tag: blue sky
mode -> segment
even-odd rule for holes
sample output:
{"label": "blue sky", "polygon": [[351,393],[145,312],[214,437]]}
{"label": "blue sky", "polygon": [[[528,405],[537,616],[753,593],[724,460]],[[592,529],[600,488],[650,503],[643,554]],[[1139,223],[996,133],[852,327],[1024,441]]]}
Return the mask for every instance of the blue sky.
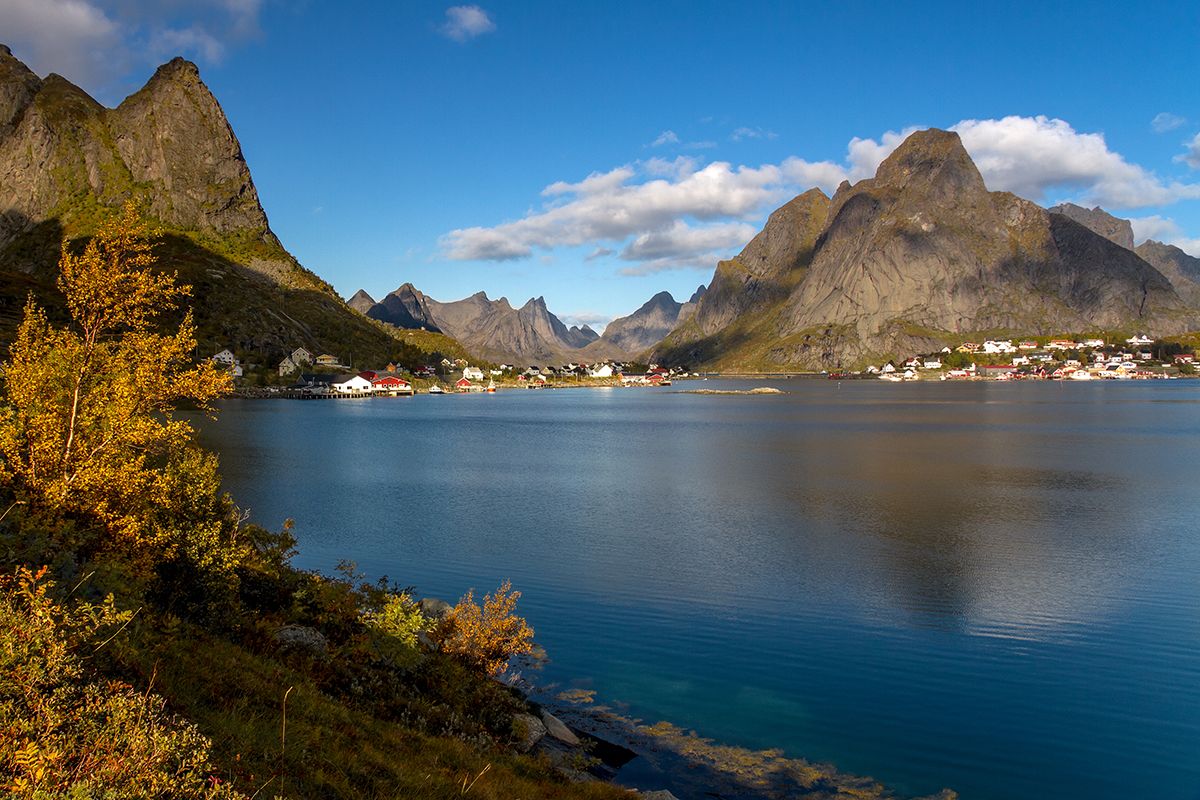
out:
{"label": "blue sky", "polygon": [[196,61],[238,134],[274,230],[297,257],[348,296],[361,286],[377,298],[407,280],[437,299],[458,299],[481,289],[519,304],[540,294],[563,319],[601,324],[666,288],[681,300],[710,278],[717,259],[735,254],[775,207],[813,184],[831,192],[840,180],[867,177],[907,131],[921,126],[956,127],[989,183],[1046,204],[1068,199],[1135,217],[1138,236],[1169,240],[1200,256],[1200,3],[1013,3],[984,9],[961,3],[482,2],[476,5],[258,0],[6,0],[0,4],[0,38],[39,73],[59,71],[111,105],[142,84],[157,64],[179,53]]}

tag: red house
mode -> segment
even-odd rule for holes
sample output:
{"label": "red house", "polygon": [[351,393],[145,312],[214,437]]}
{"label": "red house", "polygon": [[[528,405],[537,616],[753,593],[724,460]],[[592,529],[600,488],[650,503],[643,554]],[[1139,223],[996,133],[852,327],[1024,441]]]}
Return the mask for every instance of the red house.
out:
{"label": "red house", "polygon": [[465,378],[460,378],[455,384],[457,391],[461,393],[466,393],[471,391],[473,384]]}
{"label": "red house", "polygon": [[413,391],[411,385],[408,381],[393,375],[387,375],[375,378],[371,382],[373,392],[396,395],[397,394],[411,394]]}

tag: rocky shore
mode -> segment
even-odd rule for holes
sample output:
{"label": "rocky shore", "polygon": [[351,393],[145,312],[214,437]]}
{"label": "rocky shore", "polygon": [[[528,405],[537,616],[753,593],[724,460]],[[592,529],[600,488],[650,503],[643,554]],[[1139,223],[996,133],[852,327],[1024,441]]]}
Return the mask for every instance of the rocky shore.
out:
{"label": "rocky shore", "polygon": [[[564,777],[572,781],[610,781],[652,800],[780,800],[803,797],[812,800],[900,800],[900,796],[872,778],[842,773],[834,766],[786,756],[779,750],[754,750],[722,744],[667,722],[647,722],[624,714],[610,706],[596,703],[594,691],[563,690],[558,685],[538,683],[535,678],[549,658],[540,646],[514,663],[504,682],[525,698],[527,710],[513,718],[519,752],[547,757]],[[446,602],[429,598],[420,601],[423,612],[435,618],[450,610]],[[958,794],[947,788],[915,800],[956,800]]]}

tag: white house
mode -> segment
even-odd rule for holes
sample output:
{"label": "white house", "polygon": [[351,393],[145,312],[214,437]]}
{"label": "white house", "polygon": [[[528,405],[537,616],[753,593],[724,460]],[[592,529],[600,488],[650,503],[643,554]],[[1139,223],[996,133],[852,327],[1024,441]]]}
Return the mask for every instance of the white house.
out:
{"label": "white house", "polygon": [[881,374],[890,374],[896,372],[896,367],[890,361],[881,368]]}
{"label": "white house", "polygon": [[922,368],[927,369],[939,369],[943,366],[939,357],[926,357],[922,364]]}
{"label": "white house", "polygon": [[244,373],[243,367],[239,364],[234,364],[229,368],[229,372],[232,377],[237,378],[243,377]]}
{"label": "white house", "polygon": [[484,378],[483,372],[479,367],[467,366],[462,370],[462,377],[470,381],[482,381]]}
{"label": "white house", "polygon": [[983,345],[983,351],[988,354],[1003,353],[1010,353],[1015,351],[1016,349],[1013,345],[1011,340],[986,340]]}
{"label": "white house", "polygon": [[355,374],[353,375],[343,375],[331,382],[330,387],[334,392],[346,394],[368,392],[372,390],[372,382],[361,375]]}
{"label": "white house", "polygon": [[302,364],[312,364],[314,359],[314,358],[311,352],[302,347],[295,349],[289,357],[294,365],[298,366]]}
{"label": "white house", "polygon": [[281,376],[287,376],[296,372],[298,368],[291,356],[287,356],[279,363],[278,370],[278,374]]}
{"label": "white house", "polygon": [[602,364],[595,367],[589,372],[590,376],[594,378],[610,378],[613,376],[614,372],[611,364]]}
{"label": "white house", "polygon": [[1012,366],[1025,366],[1030,364],[1030,360],[1029,356],[1025,355],[1021,355],[1012,357]]}
{"label": "white house", "polygon": [[232,366],[237,363],[237,359],[232,351],[228,349],[224,349],[212,356],[211,360],[216,363],[228,366]]}
{"label": "white house", "polygon": [[1103,339],[1094,339],[1087,339],[1083,342],[1083,346],[1087,348],[1105,348],[1105,343]]}
{"label": "white house", "polygon": [[1126,340],[1126,343],[1135,347],[1153,344],[1154,340],[1150,337],[1143,334],[1138,334]]}

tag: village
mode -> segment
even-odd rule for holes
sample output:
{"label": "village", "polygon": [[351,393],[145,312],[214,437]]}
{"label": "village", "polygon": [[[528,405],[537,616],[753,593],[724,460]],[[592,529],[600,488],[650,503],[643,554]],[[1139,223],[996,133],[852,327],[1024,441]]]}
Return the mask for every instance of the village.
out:
{"label": "village", "polygon": [[[395,363],[372,369],[355,369],[333,354],[315,354],[299,346],[270,371],[289,383],[242,390],[249,395],[308,399],[460,393],[487,393],[510,388],[561,388],[569,386],[670,386],[673,379],[703,376],[676,368],[606,361],[592,364],[477,366],[459,358],[407,368]],[[1162,342],[1141,334],[1113,342],[1102,338],[994,339],[943,347],[940,351],[866,367],[862,371],[822,373],[836,379],[873,378],[889,382],[929,380],[1132,380],[1167,379],[1196,374],[1196,356],[1180,344]],[[247,368],[228,347],[210,357],[236,379],[245,379]]]}
{"label": "village", "polygon": [[[519,366],[503,364],[493,367],[474,366],[462,358],[444,358],[438,363],[406,369],[393,362],[377,369],[355,370],[333,354],[316,355],[300,346],[281,361],[276,370],[279,377],[295,379],[291,384],[265,387],[250,393],[256,396],[294,397],[304,399],[383,396],[388,397],[411,396],[419,392],[434,394],[458,393],[463,394],[496,392],[498,388],[553,388],[588,385],[613,386],[670,386],[672,378],[688,374],[654,365],[642,366],[610,361],[590,365],[570,363],[559,366]],[[243,379],[254,365],[243,364],[227,347],[211,357],[212,362],[225,369],[236,379]]]}
{"label": "village", "polygon": [[1102,338],[1034,340],[990,339],[981,343],[965,342],[953,349],[947,346],[934,353],[915,356],[898,364],[892,360],[880,366],[869,366],[858,375],[894,382],[911,381],[936,378],[940,380],[1131,380],[1166,379],[1195,374],[1195,356],[1180,345],[1160,342],[1142,333],[1118,342],[1109,342]]}

